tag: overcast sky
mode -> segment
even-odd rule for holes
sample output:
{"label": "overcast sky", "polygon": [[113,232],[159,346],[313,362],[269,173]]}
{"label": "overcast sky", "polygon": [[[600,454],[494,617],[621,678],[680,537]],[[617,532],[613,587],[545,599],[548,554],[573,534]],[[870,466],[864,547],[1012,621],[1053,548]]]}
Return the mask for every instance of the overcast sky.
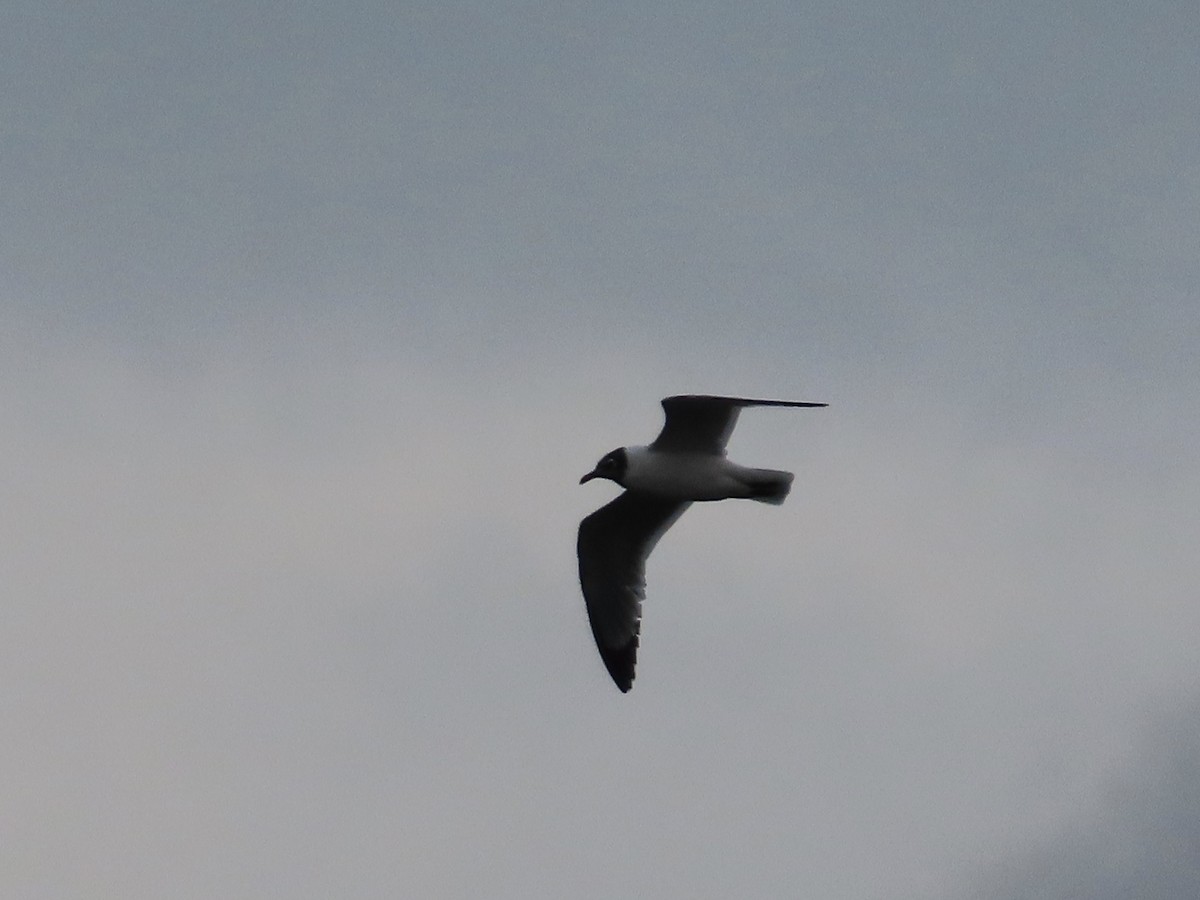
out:
{"label": "overcast sky", "polygon": [[[0,13],[0,703],[0,893],[29,898],[725,897],[854,900],[1200,896],[1200,553],[1200,9],[1195,2],[610,2],[76,3],[10,0]],[[591,641],[574,565],[575,526],[617,489],[577,481],[610,448],[654,438],[661,397],[683,391],[829,401],[828,410],[749,410],[729,447],[733,459],[798,473],[784,507],[734,502],[693,507],[650,559],[638,682],[625,697],[610,683]]]}

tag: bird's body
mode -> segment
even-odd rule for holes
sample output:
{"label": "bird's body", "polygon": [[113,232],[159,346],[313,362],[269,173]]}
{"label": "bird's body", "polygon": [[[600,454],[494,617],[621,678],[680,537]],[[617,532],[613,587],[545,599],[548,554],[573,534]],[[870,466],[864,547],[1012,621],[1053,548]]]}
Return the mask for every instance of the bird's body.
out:
{"label": "bird's body", "polygon": [[[763,494],[764,487],[775,485],[790,486],[793,477],[790,473],[773,470],[748,468],[732,462],[724,456],[703,452],[674,451],[635,446],[625,448],[628,463],[623,483],[627,490],[683,501],[714,501],[734,498],[768,500]],[[787,492],[785,486],[782,495],[772,502],[781,503]]]}
{"label": "bird's body", "polygon": [[623,693],[632,687],[638,645],[646,559],[661,536],[692,503],[737,498],[779,505],[787,497],[794,475],[778,470],[743,467],[725,458],[725,447],[741,408],[755,406],[819,407],[827,404],[693,395],[669,397],[661,401],[667,418],[662,431],[651,445],[622,447],[607,454],[579,483],[602,477],[624,486],[625,493],[581,521],[577,544],[580,578],[594,638],[607,669]]}

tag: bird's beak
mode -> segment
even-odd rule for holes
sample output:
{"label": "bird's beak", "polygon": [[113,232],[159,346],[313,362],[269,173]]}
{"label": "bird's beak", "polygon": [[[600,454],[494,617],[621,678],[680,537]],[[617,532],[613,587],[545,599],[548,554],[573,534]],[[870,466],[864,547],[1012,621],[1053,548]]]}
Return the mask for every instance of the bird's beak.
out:
{"label": "bird's beak", "polygon": [[583,484],[600,476],[593,470],[581,478],[579,484]]}

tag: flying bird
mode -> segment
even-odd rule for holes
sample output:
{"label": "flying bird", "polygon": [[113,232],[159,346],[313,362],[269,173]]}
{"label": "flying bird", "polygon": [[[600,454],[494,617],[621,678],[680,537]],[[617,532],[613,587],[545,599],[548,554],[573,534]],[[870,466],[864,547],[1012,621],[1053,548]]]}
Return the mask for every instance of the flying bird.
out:
{"label": "flying bird", "polygon": [[580,581],[594,638],[605,666],[619,689],[625,693],[632,687],[638,646],[646,559],[660,538],[693,502],[741,498],[777,505],[784,503],[794,477],[790,472],[740,466],[727,459],[725,448],[742,408],[756,406],[797,407],[824,407],[828,404],[683,394],[662,399],[665,418],[663,429],[651,445],[619,447],[603,456],[592,471],[582,477],[579,484],[598,478],[610,480],[625,488],[625,492],[581,521],[577,543]]}

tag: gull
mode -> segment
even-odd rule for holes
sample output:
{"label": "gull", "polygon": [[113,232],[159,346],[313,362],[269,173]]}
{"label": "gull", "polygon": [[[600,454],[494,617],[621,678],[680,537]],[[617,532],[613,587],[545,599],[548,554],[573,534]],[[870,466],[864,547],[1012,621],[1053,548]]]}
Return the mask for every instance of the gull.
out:
{"label": "gull", "polygon": [[777,505],[784,503],[794,477],[790,472],[740,466],[727,459],[725,448],[742,408],[757,406],[794,407],[824,407],[828,404],[699,395],[677,395],[661,400],[666,422],[657,438],[647,446],[627,446],[608,452],[580,481],[580,485],[597,478],[611,480],[626,489],[622,495],[581,520],[577,543],[580,581],[593,634],[603,663],[623,694],[632,688],[638,647],[646,559],[663,534],[693,502],[741,498]]}

